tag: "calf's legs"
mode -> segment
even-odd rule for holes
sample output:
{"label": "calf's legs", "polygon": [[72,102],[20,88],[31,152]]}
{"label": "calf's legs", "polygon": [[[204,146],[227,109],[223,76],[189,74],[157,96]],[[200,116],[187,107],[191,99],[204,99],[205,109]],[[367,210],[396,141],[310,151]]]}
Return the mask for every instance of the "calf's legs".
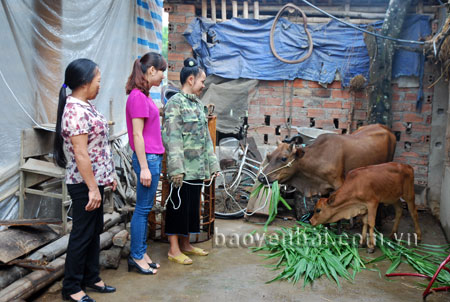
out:
{"label": "calf's legs", "polygon": [[393,205],[395,209],[395,215],[394,224],[390,235],[388,236],[392,239],[395,239],[394,235],[397,233],[399,224],[402,214],[402,210],[401,201],[399,200],[397,200]]}

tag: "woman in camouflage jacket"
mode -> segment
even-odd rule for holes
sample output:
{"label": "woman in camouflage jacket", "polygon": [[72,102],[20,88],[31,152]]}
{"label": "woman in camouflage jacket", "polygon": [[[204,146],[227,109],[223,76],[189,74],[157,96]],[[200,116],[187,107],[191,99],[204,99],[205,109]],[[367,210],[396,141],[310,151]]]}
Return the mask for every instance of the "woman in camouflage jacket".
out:
{"label": "woman in camouflage jacket", "polygon": [[198,98],[203,88],[206,77],[205,72],[199,68],[196,61],[190,57],[184,61],[184,67],[180,73],[181,91],[172,97],[165,106],[162,137],[167,157],[167,169],[172,185],[172,194],[166,208],[166,223],[165,230],[170,242],[170,249],[168,253],[169,260],[182,264],[192,264],[192,259],[185,255],[195,255],[204,256],[209,255],[207,251],[192,246],[189,241],[189,234],[200,233],[200,219],[199,215],[200,193],[203,182],[219,171],[219,165],[213,149],[213,145],[209,134],[206,109]]}

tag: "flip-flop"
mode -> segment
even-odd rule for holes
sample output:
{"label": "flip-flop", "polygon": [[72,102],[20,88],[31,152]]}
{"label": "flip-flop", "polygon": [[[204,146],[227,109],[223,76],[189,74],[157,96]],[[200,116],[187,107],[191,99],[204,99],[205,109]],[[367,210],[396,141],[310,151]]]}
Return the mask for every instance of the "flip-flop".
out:
{"label": "flip-flop", "polygon": [[189,255],[206,256],[210,253],[205,250],[200,248],[194,247],[193,248],[193,249],[189,251],[182,251],[184,254]]}
{"label": "flip-flop", "polygon": [[176,256],[168,256],[168,259],[171,261],[181,264],[185,265],[189,265],[193,263],[192,259],[191,259],[187,256],[185,254],[181,253],[181,254],[175,257]]}

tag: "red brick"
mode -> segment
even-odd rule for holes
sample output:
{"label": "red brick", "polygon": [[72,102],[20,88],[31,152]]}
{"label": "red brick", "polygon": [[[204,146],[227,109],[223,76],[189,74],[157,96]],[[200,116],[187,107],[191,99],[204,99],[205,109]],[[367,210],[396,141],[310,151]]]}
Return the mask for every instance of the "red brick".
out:
{"label": "red brick", "polygon": [[167,4],[167,2],[164,2],[163,7],[165,12],[172,13],[174,9],[173,5]]}
{"label": "red brick", "polygon": [[395,101],[400,101],[402,96],[401,94],[395,93],[394,93],[392,97],[392,100]]}
{"label": "red brick", "polygon": [[432,110],[432,104],[423,104],[422,107],[422,112],[431,112]]}
{"label": "red brick", "polygon": [[294,94],[295,96],[308,97],[312,96],[312,90],[307,88],[303,88],[305,89],[294,89]]}
{"label": "red brick", "polygon": [[170,72],[169,70],[168,75],[168,80],[172,80],[179,81],[180,79],[180,73],[178,72]]}
{"label": "red brick", "polygon": [[275,87],[283,87],[284,84],[283,81],[265,81],[265,82],[268,86]]}
{"label": "red brick", "polygon": [[346,118],[348,114],[347,110],[329,110],[328,112],[330,117],[333,118]]}
{"label": "red brick", "polygon": [[342,108],[342,102],[340,101],[325,101],[323,105],[324,108],[335,108],[339,109]]}
{"label": "red brick", "polygon": [[188,25],[186,24],[177,24],[176,28],[176,32],[179,33],[184,33],[184,32],[186,29]]}
{"label": "red brick", "polygon": [[293,100],[292,106],[295,107],[303,107],[304,105],[304,100],[302,100],[297,98],[293,98],[292,102]]}
{"label": "red brick", "polygon": [[192,47],[187,43],[176,43],[175,48],[176,48],[176,52],[181,53],[179,52],[186,53],[192,54]]}
{"label": "red brick", "polygon": [[395,131],[404,131],[405,129],[405,128],[402,122],[394,122],[392,125],[392,130]]}
{"label": "red brick", "polygon": [[185,24],[186,22],[186,17],[183,15],[175,14],[171,13],[173,14],[169,14],[169,23],[180,23]]}
{"label": "red brick", "polygon": [[168,54],[168,60],[171,61],[184,61],[185,57],[183,54],[175,53],[172,52]]}
{"label": "red brick", "polygon": [[323,86],[321,86],[318,82],[312,81],[308,81],[308,87],[313,88],[323,88]]}
{"label": "red brick", "polygon": [[328,88],[341,89],[342,89],[341,82],[342,81],[336,81],[332,82],[332,83],[328,85]]}
{"label": "red brick", "polygon": [[419,156],[420,155],[414,152],[403,152],[401,155],[404,157],[416,157],[418,158]]}
{"label": "red brick", "polygon": [[399,102],[393,102],[392,105],[392,109],[393,111],[408,112],[414,112],[415,110],[415,105],[410,103],[406,103],[398,101]]}
{"label": "red brick", "polygon": [[404,113],[403,116],[403,121],[408,122],[424,122],[424,117],[420,115],[413,113]]}
{"label": "red brick", "polygon": [[274,89],[269,87],[259,87],[258,90],[260,95],[272,95],[272,94],[274,91]]}
{"label": "red brick", "polygon": [[294,82],[293,86],[296,88],[301,88],[305,87],[305,84],[303,80],[301,79],[295,79]]}
{"label": "red brick", "polygon": [[307,117],[322,117],[324,114],[324,110],[322,109],[313,108],[309,108],[307,111]]}
{"label": "red brick", "polygon": [[190,5],[184,4],[186,5],[180,4],[178,4],[174,7],[176,7],[176,11],[179,13],[190,13],[194,15],[195,15],[195,5]]}
{"label": "red brick", "polygon": [[346,99],[350,98],[350,94],[349,91],[345,90],[332,90],[332,98],[344,98]]}
{"label": "red brick", "polygon": [[346,109],[350,109],[352,104],[353,104],[353,101],[343,101],[342,103],[342,107],[340,108]]}
{"label": "red brick", "polygon": [[312,96],[314,96],[324,98],[330,98],[331,94],[331,91],[327,89],[321,88],[323,89],[316,89],[312,90]]}
{"label": "red brick", "polygon": [[405,96],[405,101],[416,101],[417,99],[417,94],[415,93],[406,93]]}
{"label": "red brick", "polygon": [[278,106],[282,105],[282,99],[278,98],[268,98],[266,99],[266,103],[267,105],[271,105],[274,106],[272,105]]}
{"label": "red brick", "polygon": [[266,105],[266,100],[267,99],[259,97],[261,98],[254,98],[250,101],[250,105],[258,105],[256,106],[262,105]]}
{"label": "red brick", "polygon": [[354,114],[354,119],[359,120],[365,120],[367,117],[367,112],[365,111],[355,111]]}
{"label": "red brick", "polygon": [[177,33],[169,33],[168,36],[169,41],[172,42],[182,42],[186,43],[185,39],[181,34]]}

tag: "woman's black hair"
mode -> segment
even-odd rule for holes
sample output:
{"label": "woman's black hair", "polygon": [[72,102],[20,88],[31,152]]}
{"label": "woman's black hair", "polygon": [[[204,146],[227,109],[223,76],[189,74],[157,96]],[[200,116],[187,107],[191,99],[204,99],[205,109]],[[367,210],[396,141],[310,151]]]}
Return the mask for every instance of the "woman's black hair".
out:
{"label": "woman's black hair", "polygon": [[53,156],[55,161],[58,166],[65,168],[67,163],[63,148],[63,139],[61,131],[61,125],[62,117],[66,103],[66,88],[69,87],[72,91],[83,85],[91,82],[96,74],[97,64],[88,59],[83,58],[72,61],[67,67],[65,71],[65,79],[59,93],[59,99],[57,112],[56,131],[55,135]]}
{"label": "woman's black hair", "polygon": [[136,59],[133,66],[132,72],[130,75],[126,84],[126,95],[130,94],[135,87],[148,96],[150,87],[148,82],[145,78],[145,74],[152,65],[156,70],[165,71],[167,67],[167,63],[162,55],[154,52],[149,52],[140,58]]}
{"label": "woman's black hair", "polygon": [[184,66],[181,71],[180,74],[180,79],[181,85],[184,85],[190,75],[194,75],[194,77],[198,77],[197,76],[203,69],[199,67],[197,61],[192,58],[188,58],[184,60]]}

